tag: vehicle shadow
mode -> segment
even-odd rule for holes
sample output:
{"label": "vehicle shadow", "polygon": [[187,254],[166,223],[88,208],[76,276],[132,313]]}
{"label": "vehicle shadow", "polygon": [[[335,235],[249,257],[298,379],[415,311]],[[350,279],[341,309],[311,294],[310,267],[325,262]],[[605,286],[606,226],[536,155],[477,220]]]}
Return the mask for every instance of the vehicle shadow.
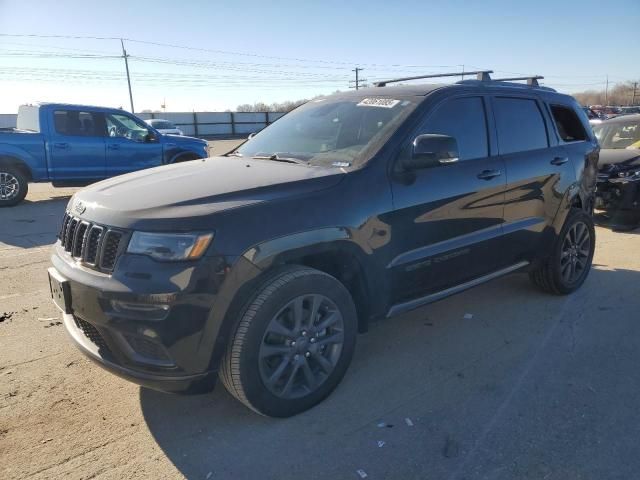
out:
{"label": "vehicle shadow", "polygon": [[65,209],[71,195],[61,195],[52,198],[34,201],[25,200],[17,206],[0,209],[0,246],[3,244],[23,248],[30,248],[54,244]]}
{"label": "vehicle shadow", "polygon": [[[561,458],[577,461],[573,440],[552,429],[535,430],[540,447],[527,459],[529,431],[514,431],[511,422],[521,421],[522,413],[534,408],[538,417],[567,424],[566,436],[576,434],[565,416],[576,415],[561,408],[567,384],[583,380],[581,376],[595,376],[587,381],[606,399],[607,411],[589,415],[606,423],[621,401],[602,386],[603,378],[616,378],[618,365],[602,362],[602,357],[582,361],[576,318],[594,317],[593,331],[584,334],[596,339],[629,333],[629,322],[616,328],[613,317],[631,322],[631,310],[621,310],[620,298],[640,282],[639,271],[594,267],[584,286],[568,298],[539,293],[522,274],[505,277],[397,318],[375,323],[367,334],[359,336],[355,358],[343,382],[329,398],[311,410],[290,419],[275,419],[259,416],[231,397],[220,383],[212,394],[193,396],[171,395],[140,388],[140,405],[150,433],[172,463],[187,478],[276,478],[358,478],[358,468],[377,478],[416,478],[429,471],[429,478],[442,478],[460,470],[460,461],[477,442],[481,431],[492,424],[496,449],[520,448],[518,463],[546,462],[550,472]],[[528,393],[512,398],[514,389],[522,388],[520,377],[523,371],[544,381],[550,377],[559,376],[538,395]],[[518,402],[514,419],[498,422],[493,418],[505,402]],[[549,346],[543,355],[534,356],[550,335],[560,346],[556,351]],[[587,359],[595,356],[584,346]],[[570,366],[577,372],[562,372]],[[617,349],[615,342],[605,348]],[[640,391],[635,392],[636,400],[640,401]]]}
{"label": "vehicle shadow", "polygon": [[594,213],[594,221],[598,226],[609,229],[615,232],[631,233],[640,234],[640,213],[630,216],[630,215],[602,213]]}

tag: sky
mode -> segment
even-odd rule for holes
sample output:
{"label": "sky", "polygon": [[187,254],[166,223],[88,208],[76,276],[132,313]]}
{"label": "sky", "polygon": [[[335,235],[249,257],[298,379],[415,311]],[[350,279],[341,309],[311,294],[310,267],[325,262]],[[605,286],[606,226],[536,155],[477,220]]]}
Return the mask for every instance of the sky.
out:
{"label": "sky", "polygon": [[227,1],[206,0],[137,2],[116,0],[92,1],[0,0],[0,113],[15,113],[19,105],[42,100],[130,108],[120,37],[128,53],[135,110],[159,110],[164,102],[167,111],[221,111],[246,103],[294,100],[348,89],[356,66],[365,69],[359,74],[369,82],[385,78],[474,69],[493,69],[496,76],[544,74],[544,83],[566,93],[604,88],[607,76],[610,84],[640,79],[638,26],[640,22],[640,0],[616,0],[613,15],[603,0],[471,1],[446,0],[392,1],[371,0]]}

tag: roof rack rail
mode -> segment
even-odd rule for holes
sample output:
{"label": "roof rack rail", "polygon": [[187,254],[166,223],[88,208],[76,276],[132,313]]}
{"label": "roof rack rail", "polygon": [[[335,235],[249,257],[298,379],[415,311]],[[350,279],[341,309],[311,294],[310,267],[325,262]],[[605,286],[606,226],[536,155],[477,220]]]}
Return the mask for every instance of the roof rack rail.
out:
{"label": "roof rack rail", "polygon": [[490,74],[494,72],[491,70],[481,70],[479,71],[471,71],[450,73],[434,74],[417,76],[400,78],[387,80],[376,82],[374,84],[375,87],[383,87],[390,83],[395,83],[412,80],[431,78],[446,77],[458,76],[473,75],[477,75],[477,81],[491,81]]}
{"label": "roof rack rail", "polygon": [[539,86],[538,80],[543,79],[544,79],[544,76],[536,75],[532,76],[527,76],[517,77],[503,78],[493,79],[493,81],[516,81],[525,80],[527,81],[527,85],[532,86]]}

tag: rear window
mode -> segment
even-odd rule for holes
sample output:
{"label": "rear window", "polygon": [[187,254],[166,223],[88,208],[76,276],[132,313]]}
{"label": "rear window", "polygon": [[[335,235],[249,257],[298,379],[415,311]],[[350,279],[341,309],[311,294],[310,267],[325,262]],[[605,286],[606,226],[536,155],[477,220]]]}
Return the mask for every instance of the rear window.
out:
{"label": "rear window", "polygon": [[22,130],[34,132],[40,132],[39,111],[39,107],[35,106],[27,105],[23,105],[19,107],[19,108],[16,126],[18,130]]}
{"label": "rear window", "polygon": [[563,141],[568,142],[583,141],[587,139],[587,135],[582,123],[575,112],[572,108],[556,105],[551,105],[551,110],[557,129],[558,133]]}
{"label": "rear window", "polygon": [[59,110],[54,112],[54,122],[55,130],[59,135],[78,136],[104,136],[105,131],[102,119],[99,114],[74,110]]}
{"label": "rear window", "polygon": [[506,154],[539,149],[548,147],[548,143],[546,129],[542,115],[536,101],[531,99],[498,97],[494,99],[494,111],[499,142],[500,154]]}

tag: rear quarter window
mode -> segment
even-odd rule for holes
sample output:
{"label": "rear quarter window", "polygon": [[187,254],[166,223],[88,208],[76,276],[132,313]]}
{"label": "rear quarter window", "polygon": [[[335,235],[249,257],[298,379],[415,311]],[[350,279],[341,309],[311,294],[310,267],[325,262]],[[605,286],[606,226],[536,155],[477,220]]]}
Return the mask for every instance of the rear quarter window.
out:
{"label": "rear quarter window", "polygon": [[574,142],[587,140],[587,134],[585,129],[576,112],[572,108],[560,105],[552,105],[550,107],[554,121],[556,125],[559,136],[565,142]]}

